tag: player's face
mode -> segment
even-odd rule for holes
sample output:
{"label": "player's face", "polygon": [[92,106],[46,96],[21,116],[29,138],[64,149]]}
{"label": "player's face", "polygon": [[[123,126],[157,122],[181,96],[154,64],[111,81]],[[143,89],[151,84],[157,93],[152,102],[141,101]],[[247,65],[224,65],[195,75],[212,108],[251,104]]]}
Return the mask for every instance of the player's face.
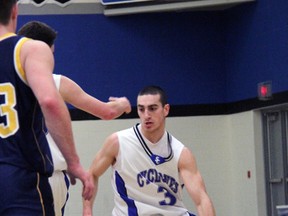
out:
{"label": "player's face", "polygon": [[169,112],[169,105],[167,104],[163,107],[160,101],[160,95],[158,94],[156,95],[146,95],[138,96],[137,103],[137,109],[140,119],[143,132],[148,133],[152,133],[156,131],[159,131],[163,132],[165,128],[165,119]]}

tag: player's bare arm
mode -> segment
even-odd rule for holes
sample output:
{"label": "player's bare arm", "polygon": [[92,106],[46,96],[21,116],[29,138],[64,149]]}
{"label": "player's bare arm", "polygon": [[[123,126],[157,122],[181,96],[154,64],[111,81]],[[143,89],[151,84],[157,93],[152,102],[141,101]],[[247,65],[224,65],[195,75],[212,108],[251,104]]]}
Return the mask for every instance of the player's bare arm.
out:
{"label": "player's bare arm", "polygon": [[98,180],[101,175],[112,165],[114,164],[117,155],[119,150],[119,146],[118,137],[116,133],[110,135],[105,141],[102,147],[97,153],[90,168],[91,175],[93,176],[94,184],[95,182],[95,187],[92,199],[90,200],[83,201],[83,216],[88,216],[92,215],[93,204],[98,190]]}
{"label": "player's bare arm", "polygon": [[[84,185],[83,192],[83,197],[86,199],[90,199],[92,195],[92,189],[94,188],[92,180],[90,176],[82,167],[78,156],[76,150],[73,138],[71,122],[70,116],[67,108],[55,85],[54,81],[52,77],[52,72],[54,68],[54,60],[53,55],[49,47],[44,42],[29,40],[23,44],[20,55],[21,63],[25,72],[27,82],[34,93],[39,103],[44,116],[47,128],[61,151],[67,162],[68,168],[68,172],[70,172],[72,176],[81,180]],[[75,179],[72,179],[71,183],[75,183]]]}
{"label": "player's bare arm", "polygon": [[[56,88],[53,80],[51,75],[54,68],[54,62],[52,53],[49,48],[45,43],[38,41],[31,41],[26,42],[23,46],[23,55],[25,55],[25,60],[23,64],[28,84],[30,86],[39,102],[45,118],[46,124],[51,134],[55,139],[56,143],[60,143],[61,146],[63,142],[64,143],[68,143],[64,145],[60,148],[63,152],[64,157],[67,157],[67,162],[71,164],[78,163],[79,159],[76,153],[73,148],[68,147],[68,145],[70,143],[74,144],[68,111],[59,93]],[[26,47],[29,47],[33,49],[33,52],[25,53]]]}
{"label": "player's bare arm", "polygon": [[[118,117],[124,113],[128,113],[131,112],[131,106],[129,100],[125,97],[110,97],[108,102],[104,102],[86,93],[79,85],[69,78],[62,75],[61,78],[60,93],[63,98],[66,102],[71,104],[77,108],[85,111],[93,115],[105,120],[110,120]],[[77,97],[74,96],[77,95]]]}
{"label": "player's bare arm", "polygon": [[183,178],[184,184],[190,196],[196,205],[198,213],[199,216],[215,216],[215,211],[212,203],[206,191],[205,185],[202,177],[197,167],[196,161],[192,153],[189,149],[185,147],[182,152],[180,157],[179,166],[180,174]]}

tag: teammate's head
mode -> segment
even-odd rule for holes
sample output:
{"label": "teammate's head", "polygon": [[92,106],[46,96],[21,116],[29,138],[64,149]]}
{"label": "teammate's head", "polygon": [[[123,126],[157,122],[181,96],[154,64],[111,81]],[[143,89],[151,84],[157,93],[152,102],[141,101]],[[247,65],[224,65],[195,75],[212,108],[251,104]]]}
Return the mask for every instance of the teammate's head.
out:
{"label": "teammate's head", "polygon": [[57,33],[53,28],[42,22],[36,21],[30,21],[21,27],[18,32],[18,35],[21,35],[35,40],[39,40],[44,42],[50,46],[51,48],[54,44],[54,42],[57,36]]}
{"label": "teammate's head", "polygon": [[13,6],[17,3],[17,0],[0,0],[0,23],[3,25],[7,25],[9,23],[12,13]]}
{"label": "teammate's head", "polygon": [[167,96],[165,92],[161,87],[152,85],[151,86],[147,86],[142,89],[138,94],[138,96],[147,95],[155,95],[159,94],[160,96],[160,101],[163,107],[164,106],[167,104]]}

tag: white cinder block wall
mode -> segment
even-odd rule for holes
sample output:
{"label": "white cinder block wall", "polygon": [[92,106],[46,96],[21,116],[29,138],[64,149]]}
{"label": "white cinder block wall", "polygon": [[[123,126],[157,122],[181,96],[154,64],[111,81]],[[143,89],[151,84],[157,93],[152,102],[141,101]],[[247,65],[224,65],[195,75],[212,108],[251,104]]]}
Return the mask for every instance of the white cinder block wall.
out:
{"label": "white cinder block wall", "polygon": [[[178,117],[169,117],[167,120],[167,130],[176,137],[192,150],[197,160],[198,166],[203,177],[209,194],[214,203],[216,210],[218,216],[240,216],[244,215],[259,216],[265,216],[265,201],[262,140],[261,117],[258,112],[250,111],[237,114],[216,116]],[[92,161],[95,154],[102,144],[108,135],[116,131],[130,127],[137,123],[139,119],[131,119],[123,120],[119,120],[105,121],[101,120],[89,121],[74,121],[72,124],[78,151],[83,165],[88,168]],[[94,215],[105,216],[110,216],[113,206],[113,196],[110,184],[110,169],[101,177],[97,196],[94,208]],[[76,186],[70,187],[70,197],[66,209],[66,216],[78,216],[82,214],[81,183],[78,181]],[[187,193],[184,193],[184,200],[188,209],[194,212],[195,208]],[[249,179],[247,173],[250,172],[251,176]]]}

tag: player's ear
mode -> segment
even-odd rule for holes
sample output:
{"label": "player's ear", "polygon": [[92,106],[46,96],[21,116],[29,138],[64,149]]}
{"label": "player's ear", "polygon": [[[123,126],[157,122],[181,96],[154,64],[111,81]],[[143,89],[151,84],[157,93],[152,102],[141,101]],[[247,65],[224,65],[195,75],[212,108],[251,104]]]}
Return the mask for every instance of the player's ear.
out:
{"label": "player's ear", "polygon": [[170,105],[169,104],[165,104],[164,107],[165,116],[168,116],[170,109]]}
{"label": "player's ear", "polygon": [[18,12],[18,4],[15,4],[12,9],[12,11],[11,16],[12,20],[17,20]]}

